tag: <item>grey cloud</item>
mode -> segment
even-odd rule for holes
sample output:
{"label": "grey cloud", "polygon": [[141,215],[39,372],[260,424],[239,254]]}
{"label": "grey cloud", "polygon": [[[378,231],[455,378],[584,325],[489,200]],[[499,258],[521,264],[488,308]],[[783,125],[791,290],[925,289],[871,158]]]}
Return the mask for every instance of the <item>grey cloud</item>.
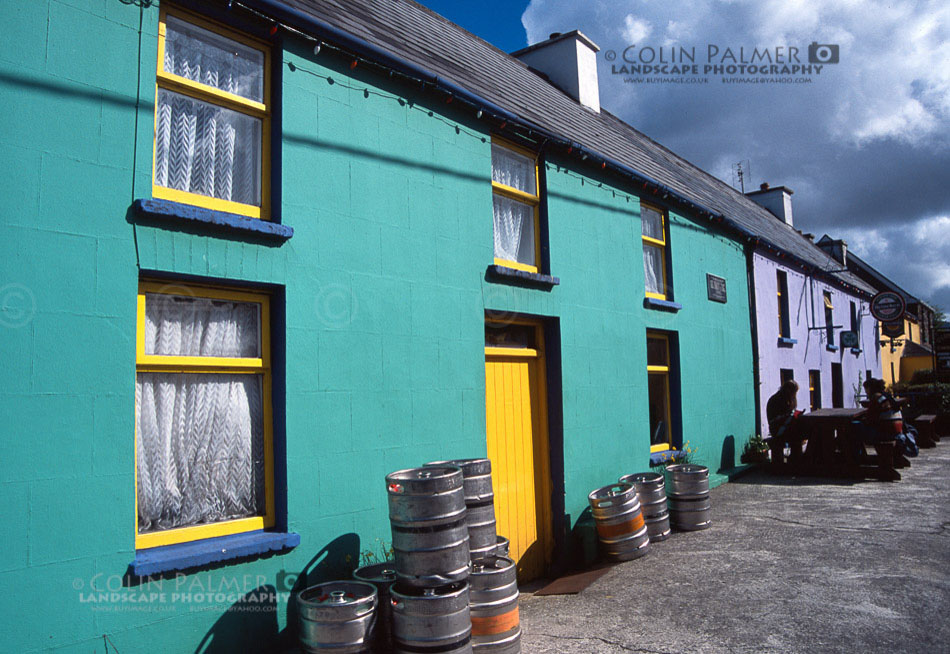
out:
{"label": "grey cloud", "polygon": [[926,225],[941,230],[948,224],[935,219],[950,215],[950,76],[936,62],[950,57],[950,8],[939,2],[850,4],[817,1],[796,10],[778,0],[717,2],[713,0],[688,0],[682,3],[534,0],[521,18],[531,44],[553,32],[580,29],[606,50],[622,51],[627,16],[650,24],[651,31],[642,44],[657,47],[677,33],[702,52],[708,42],[731,47],[794,44],[806,49],[810,40],[841,43],[841,63],[828,66],[808,84],[730,86],[711,76],[706,85],[628,84],[612,72],[604,56],[599,58],[602,106],[693,163],[731,183],[731,163],[750,159],[753,176],[747,189],[763,181],[793,187],[796,226],[807,232],[850,235],[869,261],[910,291],[950,309],[950,272],[941,266],[950,258],[949,234],[919,241],[912,237]]}

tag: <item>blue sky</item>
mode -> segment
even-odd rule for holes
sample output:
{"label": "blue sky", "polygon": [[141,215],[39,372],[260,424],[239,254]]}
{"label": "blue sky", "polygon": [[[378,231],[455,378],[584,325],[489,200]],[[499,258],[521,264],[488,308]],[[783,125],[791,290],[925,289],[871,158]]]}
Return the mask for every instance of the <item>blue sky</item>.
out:
{"label": "blue sky", "polygon": [[[950,312],[950,65],[950,3],[940,0],[682,0],[672,4],[646,0],[437,1],[422,3],[507,52],[547,38],[550,32],[580,29],[602,48],[598,56],[602,106],[660,143],[730,184],[733,164],[743,160],[752,166],[746,190],[765,182],[792,187],[795,227],[805,232],[845,239],[854,251],[913,294]],[[839,62],[810,77],[807,83],[727,85],[714,76],[708,84],[648,84],[625,81],[606,59],[607,52],[621,53],[627,48],[693,47],[703,55],[710,43],[722,48],[797,46],[804,54],[811,42],[839,46]]]}
{"label": "blue sky", "polygon": [[420,3],[484,39],[505,52],[512,52],[527,45],[527,33],[521,22],[521,17],[529,4],[528,0],[513,0],[509,1],[489,0],[482,2],[473,2],[469,0],[427,0]]}

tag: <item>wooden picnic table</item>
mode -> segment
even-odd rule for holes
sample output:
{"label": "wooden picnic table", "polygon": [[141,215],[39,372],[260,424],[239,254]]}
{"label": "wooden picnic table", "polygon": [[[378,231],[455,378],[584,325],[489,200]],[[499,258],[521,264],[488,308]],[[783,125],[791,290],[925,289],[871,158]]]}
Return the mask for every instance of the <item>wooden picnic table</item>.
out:
{"label": "wooden picnic table", "polygon": [[857,408],[823,408],[804,414],[799,418],[802,432],[808,440],[805,456],[806,462],[821,466],[834,465],[839,454],[846,460],[853,457],[854,445],[853,422],[860,419],[867,413],[867,409],[859,407]]}
{"label": "wooden picnic table", "polygon": [[792,465],[778,467],[792,473],[808,475],[858,478],[871,477],[882,479],[899,480],[900,476],[893,467],[893,445],[885,444],[876,448],[876,455],[864,454],[859,434],[856,431],[854,423],[867,415],[867,408],[824,408],[803,414],[798,418],[800,430],[807,442],[803,459]]}

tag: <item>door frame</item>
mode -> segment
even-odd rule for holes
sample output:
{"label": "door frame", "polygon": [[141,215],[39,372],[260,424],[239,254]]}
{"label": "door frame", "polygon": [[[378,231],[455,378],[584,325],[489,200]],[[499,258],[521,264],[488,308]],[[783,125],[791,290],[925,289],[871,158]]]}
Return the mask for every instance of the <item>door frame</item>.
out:
{"label": "door frame", "polygon": [[[549,574],[558,574],[569,567],[569,536],[571,517],[565,515],[565,473],[563,450],[563,419],[560,324],[558,317],[552,317],[486,310],[484,323],[526,325],[535,327],[536,343],[540,343],[538,350],[537,363],[541,368],[536,375],[539,399],[539,419],[547,437],[547,458],[543,463],[547,473],[547,493],[548,515],[546,523],[548,542],[545,553],[545,571]],[[484,347],[485,361],[490,356],[489,347]],[[492,347],[492,353],[505,354]]]}

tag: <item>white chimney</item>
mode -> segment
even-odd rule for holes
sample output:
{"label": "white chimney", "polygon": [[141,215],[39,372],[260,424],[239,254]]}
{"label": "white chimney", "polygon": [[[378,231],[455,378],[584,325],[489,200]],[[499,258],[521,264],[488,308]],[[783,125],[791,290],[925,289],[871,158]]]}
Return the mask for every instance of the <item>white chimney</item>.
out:
{"label": "white chimney", "polygon": [[600,48],[579,31],[575,30],[564,34],[558,33],[551,34],[549,39],[512,53],[516,57],[530,67],[546,75],[549,80],[581,104],[596,112],[600,113],[599,90],[596,55]]}
{"label": "white chimney", "polygon": [[769,187],[769,183],[762,183],[759,190],[746,193],[748,197],[768,210],[775,216],[790,226],[793,226],[793,221],[791,197],[793,191],[785,186]]}
{"label": "white chimney", "polygon": [[833,258],[847,268],[847,255],[848,247],[846,241],[839,239],[831,239],[828,235],[824,235],[818,242],[817,245]]}

